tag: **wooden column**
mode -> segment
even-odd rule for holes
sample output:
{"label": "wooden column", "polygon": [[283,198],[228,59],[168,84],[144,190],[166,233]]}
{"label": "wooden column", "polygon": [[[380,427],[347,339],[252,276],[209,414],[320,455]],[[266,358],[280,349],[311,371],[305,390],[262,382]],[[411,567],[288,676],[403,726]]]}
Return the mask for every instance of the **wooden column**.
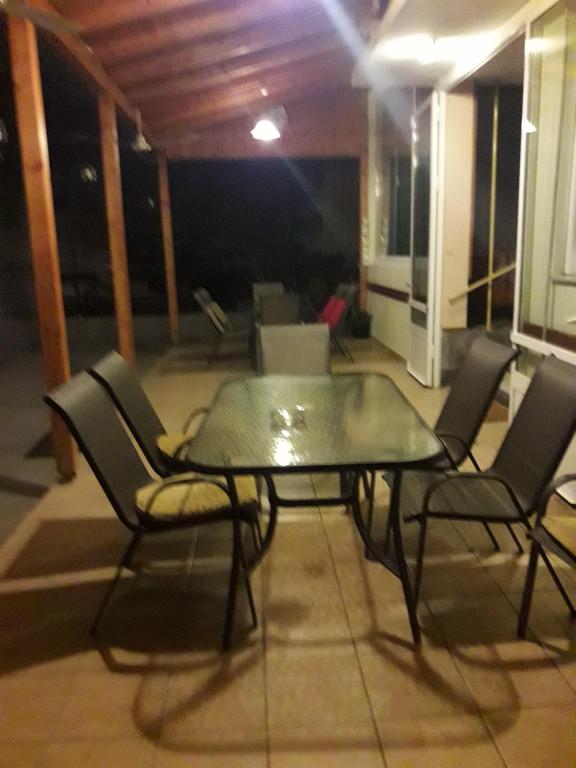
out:
{"label": "wooden column", "polygon": [[135,360],[134,336],[126,242],[117,125],[115,102],[110,95],[102,93],[99,98],[99,109],[101,136],[102,158],[111,268],[115,306],[118,350],[129,364],[134,365]]}
{"label": "wooden column", "polygon": [[[71,377],[62,291],[57,236],[55,220],[38,49],[35,29],[30,22],[7,15],[8,33],[21,156],[28,217],[28,227],[35,282],[36,304],[45,383],[48,390],[60,385]],[[60,475],[67,479],[75,474],[75,457],[73,441],[65,425],[57,416],[52,415],[54,453]]]}
{"label": "wooden column", "polygon": [[169,330],[171,343],[176,344],[179,339],[179,322],[177,289],[175,267],[172,222],[169,183],[167,161],[165,156],[159,156],[158,163],[159,194],[162,230],[168,311]]}

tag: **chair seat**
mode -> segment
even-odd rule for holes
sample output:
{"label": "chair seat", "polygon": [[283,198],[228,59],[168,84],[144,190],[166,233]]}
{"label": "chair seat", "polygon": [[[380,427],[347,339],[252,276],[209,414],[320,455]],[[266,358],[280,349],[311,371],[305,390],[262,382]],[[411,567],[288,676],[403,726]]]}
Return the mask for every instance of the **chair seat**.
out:
{"label": "chair seat", "polygon": [[186,434],[178,432],[163,434],[158,437],[156,441],[157,447],[162,455],[168,458],[173,458],[182,444],[187,438]]}
{"label": "chair seat", "polygon": [[572,516],[547,515],[542,522],[542,526],[550,536],[566,550],[576,557],[576,519]]}
{"label": "chair seat", "polygon": [[[175,480],[190,480],[199,478],[196,473],[186,473],[172,477],[169,482],[158,481],[145,485],[136,492],[136,505],[139,512],[158,518],[175,518],[183,516],[202,515],[208,515],[225,510],[230,507],[230,501],[226,492],[208,480],[226,483],[224,479],[219,477],[209,478],[206,483],[183,484],[170,485]],[[238,477],[235,481],[239,502],[241,506],[257,503],[257,489],[255,480],[251,477]],[[164,484],[167,488],[157,495],[153,501],[150,510],[148,506],[153,496]]]}
{"label": "chair seat", "polygon": [[500,483],[480,475],[471,480],[456,474],[414,471],[403,474],[401,508],[405,519],[415,518],[422,513],[425,494],[429,487],[438,483],[443,477],[449,479],[432,492],[429,502],[428,514],[437,517],[496,521],[519,520],[519,512],[504,486]]}

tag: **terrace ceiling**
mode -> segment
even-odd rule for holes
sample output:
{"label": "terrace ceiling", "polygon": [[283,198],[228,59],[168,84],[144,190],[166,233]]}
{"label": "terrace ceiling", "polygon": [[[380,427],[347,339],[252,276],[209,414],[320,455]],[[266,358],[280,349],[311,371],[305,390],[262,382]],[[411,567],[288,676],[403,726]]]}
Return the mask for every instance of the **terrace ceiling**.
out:
{"label": "terrace ceiling", "polygon": [[[207,136],[224,126],[250,121],[269,106],[282,105],[289,111],[291,103],[312,100],[326,93],[349,87],[355,62],[350,49],[350,40],[360,42],[369,36],[374,0],[53,0],[53,4],[64,17],[80,25],[82,38],[132,104],[141,110],[144,122],[153,140],[170,154],[170,144]],[[343,31],[350,33],[346,44],[343,39]],[[342,23],[342,10],[348,18]]]}

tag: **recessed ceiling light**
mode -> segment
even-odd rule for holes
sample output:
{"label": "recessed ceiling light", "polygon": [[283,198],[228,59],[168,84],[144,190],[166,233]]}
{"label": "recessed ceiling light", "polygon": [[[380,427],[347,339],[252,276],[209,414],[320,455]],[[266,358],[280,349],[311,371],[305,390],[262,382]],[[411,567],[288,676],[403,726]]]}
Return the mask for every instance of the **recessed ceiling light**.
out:
{"label": "recessed ceiling light", "polygon": [[268,90],[265,88],[261,88],[260,91],[262,96],[264,97],[268,96]]}

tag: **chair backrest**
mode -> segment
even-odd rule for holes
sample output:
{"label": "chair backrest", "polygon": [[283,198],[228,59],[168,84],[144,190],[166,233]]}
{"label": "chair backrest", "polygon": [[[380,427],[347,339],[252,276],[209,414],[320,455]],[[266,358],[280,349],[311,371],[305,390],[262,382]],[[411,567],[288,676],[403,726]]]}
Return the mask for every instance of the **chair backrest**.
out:
{"label": "chair backrest", "polygon": [[259,338],[262,374],[283,374],[320,375],[330,373],[330,338],[328,324],[308,324],[306,325],[289,325],[265,326],[259,328]]}
{"label": "chair backrest", "polygon": [[214,328],[222,335],[230,328],[230,323],[229,319],[218,303],[214,301],[205,289],[198,289],[192,293],[195,299],[204,313],[209,319]]}
{"label": "chair backrest", "polygon": [[165,433],[165,429],[146,394],[136,373],[117,352],[113,351],[87,369],[88,373],[92,376],[104,387],[128,426],[139,446],[155,471],[161,475],[166,475],[166,469],[161,460],[156,443],[158,436]]}
{"label": "chair backrest", "polygon": [[337,317],[335,313],[331,327],[332,334],[339,335],[343,330],[349,318],[358,294],[358,285],[349,285],[344,297],[337,296],[340,299],[344,298],[345,302],[343,307],[339,312]]}
{"label": "chair backrest", "polygon": [[120,520],[133,531],[139,525],[134,505],[134,496],[137,489],[150,481],[150,477],[136,449],[122,424],[111,400],[101,385],[85,371],[73,377],[70,381],[54,390],[45,396],[45,402],[63,419],[95,474],[99,482]]}
{"label": "chair backrest", "polygon": [[461,463],[472,446],[507,369],[518,353],[514,348],[501,344],[483,336],[476,339],[472,344],[453,384],[435,426],[435,431],[441,434],[447,434],[456,437],[462,452],[452,457],[457,465]]}
{"label": "chair backrest", "polygon": [[260,299],[265,296],[276,296],[284,294],[284,285],[280,282],[257,282],[252,284],[253,299],[255,312],[258,312],[260,308]]}
{"label": "chair backrest", "polygon": [[576,429],[576,367],[551,356],[542,361],[535,373],[493,464],[492,470],[509,484],[526,511],[532,510],[537,506],[546,487],[556,472]]}
{"label": "chair backrest", "polygon": [[211,296],[207,290],[203,288],[198,288],[192,293],[195,299],[201,307],[210,304],[213,300]]}
{"label": "chair backrest", "polygon": [[299,323],[300,319],[300,304],[299,297],[292,294],[283,294],[276,296],[261,296],[260,301],[259,321],[263,325],[286,325]]}

